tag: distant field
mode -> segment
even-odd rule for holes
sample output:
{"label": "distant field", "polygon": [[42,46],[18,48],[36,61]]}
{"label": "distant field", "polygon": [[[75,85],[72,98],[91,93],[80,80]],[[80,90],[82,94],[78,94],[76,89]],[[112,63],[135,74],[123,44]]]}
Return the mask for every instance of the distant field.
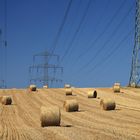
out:
{"label": "distant field", "polygon": [[[109,97],[115,99],[117,105],[116,110],[110,111],[104,111],[99,107],[100,99],[87,98],[87,94],[88,88],[75,88],[73,91],[74,96],[65,96],[65,89],[40,89],[35,93],[27,93],[27,89],[22,89],[20,90],[16,89],[0,90],[0,95],[12,95],[13,101],[12,105],[5,106],[0,104],[0,139],[5,140],[66,140],[140,140],[140,89],[124,88],[120,91],[123,93],[113,93],[112,88],[97,88],[98,97],[103,98],[107,98]],[[61,127],[46,127],[42,128],[40,124],[40,108],[42,105],[47,106],[56,105],[60,107],[61,111]],[[67,113],[63,108],[63,102],[67,99],[77,99],[79,103],[80,108],[79,112],[75,112]]]}

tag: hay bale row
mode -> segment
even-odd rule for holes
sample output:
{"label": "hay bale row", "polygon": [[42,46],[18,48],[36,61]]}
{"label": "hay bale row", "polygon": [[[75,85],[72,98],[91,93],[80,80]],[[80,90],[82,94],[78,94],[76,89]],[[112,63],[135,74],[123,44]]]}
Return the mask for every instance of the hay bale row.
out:
{"label": "hay bale row", "polygon": [[[48,107],[46,107],[42,106],[40,110],[41,110],[40,118],[41,124],[42,127],[49,126],[60,126],[61,119],[61,115],[60,108],[56,106]],[[64,105],[65,110],[68,112],[78,111],[79,107],[78,102],[74,99],[72,100],[67,100],[65,101],[63,107]]]}
{"label": "hay bale row", "polygon": [[[43,107],[45,106],[41,107],[41,113],[40,117],[41,125],[42,127],[49,126],[60,126],[61,118],[61,113],[59,107],[55,106],[51,107]],[[65,101],[63,106],[64,108],[67,112],[71,112],[78,111],[79,107],[79,105],[77,101],[78,100],[73,99],[71,100],[67,100]],[[101,108],[104,110],[114,110],[116,106],[115,101],[111,99],[101,99],[100,104]]]}
{"label": "hay bale row", "polygon": [[[97,96],[97,91],[95,90],[91,90],[89,91],[88,92],[88,98],[96,98]],[[73,88],[66,88],[65,91],[66,96],[71,95],[72,95],[73,90],[71,89]]]}
{"label": "hay bale row", "polygon": [[[41,107],[41,113],[40,117],[41,125],[42,127],[49,126],[60,126],[61,119],[61,115],[60,108],[55,106],[51,107],[43,107],[45,106]],[[79,110],[79,105],[76,99],[73,99],[69,100],[65,100],[63,105],[63,109],[64,108],[66,112],[74,112]],[[103,110],[114,110],[116,106],[116,104],[114,100],[110,99],[101,99],[100,101],[100,105]],[[95,90],[91,90],[89,91],[88,92],[88,98],[96,98],[97,96],[97,91]],[[66,88],[65,91],[66,91],[66,95],[72,95],[72,89],[70,88]]]}

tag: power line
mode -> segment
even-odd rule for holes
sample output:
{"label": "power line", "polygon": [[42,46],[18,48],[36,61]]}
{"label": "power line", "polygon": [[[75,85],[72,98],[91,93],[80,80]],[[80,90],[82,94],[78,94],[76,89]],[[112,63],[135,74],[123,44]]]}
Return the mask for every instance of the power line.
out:
{"label": "power line", "polygon": [[[117,52],[122,46],[122,45],[129,37],[133,32],[134,30],[134,28],[128,32],[122,39],[118,44],[119,45],[115,45],[117,46],[113,48],[111,52],[110,50],[110,54],[109,52],[108,55],[107,55],[103,58],[102,58],[100,62],[95,64],[92,68],[89,69],[91,70],[89,70],[85,73],[90,74],[92,72],[93,72],[99,67],[108,61],[109,61],[112,56],[116,53],[117,53]],[[79,75],[79,77],[80,77],[79,73],[80,75],[81,70],[80,70],[76,72],[75,75]],[[75,77],[75,80],[79,78]]]}
{"label": "power line", "polygon": [[66,20],[68,16],[68,14],[70,10],[72,3],[73,0],[70,0],[67,7],[65,12],[64,17],[58,31],[55,39],[52,46],[53,46],[52,49],[51,53],[53,54],[57,46],[58,41],[60,37],[62,31],[65,24]]}
{"label": "power line", "polygon": [[[109,6],[109,4],[111,0],[107,0],[106,4],[103,9],[103,11],[99,16],[101,17],[97,22],[95,25],[95,29],[94,27],[92,31],[92,35],[91,35],[92,37],[95,32],[93,32],[96,28],[97,29],[101,22],[104,16],[102,13],[105,13],[107,9]],[[80,34],[83,34],[83,32],[88,23],[88,21],[87,19],[83,25],[83,28],[81,29]],[[94,13],[95,15],[95,12]],[[80,36],[79,37],[80,39]]]}
{"label": "power line", "polygon": [[78,33],[79,33],[81,27],[87,15],[90,5],[92,1],[93,0],[89,0],[87,6],[83,15],[80,21],[78,28],[76,29],[71,41],[68,46],[64,53],[64,55],[62,57],[61,61],[63,61],[66,56],[66,54],[67,56],[70,50],[71,48],[72,50],[72,46]]}
{"label": "power line", "polygon": [[71,20],[71,26],[69,22],[69,25],[70,27],[67,28],[68,30],[67,36],[64,37],[66,37],[63,42],[62,46],[66,46],[64,45],[68,42],[68,38],[70,38],[69,35],[70,37],[70,33],[73,28],[75,21],[76,18],[78,18],[79,13],[82,1],[83,0],[79,0],[79,3],[77,5],[76,10],[75,14],[76,12],[75,17],[72,18],[75,20]]}
{"label": "power line", "polygon": [[92,70],[96,70],[95,69],[103,64],[109,60],[122,46],[120,45],[127,40],[129,36],[133,33],[134,29],[133,27],[133,29],[129,31],[125,37],[120,41],[118,45],[117,44],[115,48],[114,46],[114,50],[113,48],[112,50],[107,56],[102,59],[103,60],[99,62],[101,63],[98,63],[89,70],[91,71],[88,71],[89,73],[94,71]]}
{"label": "power line", "polygon": [[89,52],[98,41],[99,39],[100,41],[100,39],[107,31],[110,27],[113,22],[116,18],[116,17],[119,13],[127,1],[128,0],[123,0],[123,1],[120,6],[116,11],[115,13],[107,24],[102,32],[93,40],[90,40],[92,41],[88,44],[90,44],[88,48],[87,47],[87,51],[82,52],[77,58],[77,60],[82,57]]}
{"label": "power line", "polygon": [[111,41],[111,39],[117,32],[120,27],[124,22],[129,15],[132,10],[134,7],[134,5],[132,5],[129,9],[127,13],[125,14],[120,22],[117,26],[113,31],[108,39],[103,45],[101,48],[99,48],[95,55],[91,56],[93,57],[87,62],[89,63],[87,63],[83,66],[81,66],[83,67],[79,69],[81,69],[85,68],[93,62],[93,59],[95,62],[95,60],[104,49],[107,44]]}

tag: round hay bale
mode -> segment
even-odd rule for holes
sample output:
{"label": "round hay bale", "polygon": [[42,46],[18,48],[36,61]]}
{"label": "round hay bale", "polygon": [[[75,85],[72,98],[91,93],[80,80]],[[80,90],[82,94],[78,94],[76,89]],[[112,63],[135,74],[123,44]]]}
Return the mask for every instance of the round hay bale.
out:
{"label": "round hay bale", "polygon": [[113,90],[115,92],[120,92],[120,83],[114,83]]}
{"label": "round hay bale", "polygon": [[92,91],[88,91],[88,98],[96,98],[97,96],[97,91],[95,90],[90,90]]}
{"label": "round hay bale", "polygon": [[76,99],[70,99],[72,100],[68,100],[64,101],[64,102],[63,106],[66,111],[67,112],[71,112],[78,111],[79,107],[79,105]]}
{"label": "round hay bale", "polygon": [[120,92],[120,86],[114,86],[113,89],[114,92]]}
{"label": "round hay bale", "polygon": [[11,105],[12,101],[12,98],[9,96],[3,96],[1,100],[2,104],[5,105]]}
{"label": "round hay bale", "polygon": [[64,88],[71,88],[71,85],[70,84],[66,84],[65,83]]}
{"label": "round hay bale", "polygon": [[59,107],[55,106],[50,107],[46,107],[42,106],[41,109],[41,113],[40,117],[41,125],[42,127],[49,126],[60,126],[61,118],[61,113]]}
{"label": "round hay bale", "polygon": [[100,105],[103,110],[114,110],[116,106],[116,104],[114,100],[110,99],[101,99],[100,101]]}
{"label": "round hay bale", "polygon": [[36,91],[37,88],[36,85],[30,85],[29,87],[30,91]]}
{"label": "round hay bale", "polygon": [[72,95],[72,89],[70,88],[66,88],[65,91],[66,95]]}

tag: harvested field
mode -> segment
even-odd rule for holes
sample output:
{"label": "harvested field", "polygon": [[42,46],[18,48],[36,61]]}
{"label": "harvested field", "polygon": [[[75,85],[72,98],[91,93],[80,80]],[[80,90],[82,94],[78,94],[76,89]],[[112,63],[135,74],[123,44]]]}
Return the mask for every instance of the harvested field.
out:
{"label": "harvested field", "polygon": [[[140,89],[126,88],[121,89],[121,93],[114,93],[112,88],[97,88],[98,97],[103,98],[111,98],[115,100],[116,104],[116,109],[111,111],[105,111],[100,108],[100,98],[87,98],[87,91],[91,89],[85,88],[74,88],[72,96],[65,96],[65,89],[40,89],[36,92],[30,93],[23,89],[19,90],[15,89],[0,90],[0,95],[8,95],[12,96],[12,105],[4,105],[0,104],[0,139],[5,140],[67,140],[140,140]],[[40,107],[43,106],[49,107],[54,105],[59,107],[61,111],[61,126],[41,127],[40,116]],[[76,99],[79,104],[79,112],[66,112],[63,107],[64,101],[69,99]]]}

